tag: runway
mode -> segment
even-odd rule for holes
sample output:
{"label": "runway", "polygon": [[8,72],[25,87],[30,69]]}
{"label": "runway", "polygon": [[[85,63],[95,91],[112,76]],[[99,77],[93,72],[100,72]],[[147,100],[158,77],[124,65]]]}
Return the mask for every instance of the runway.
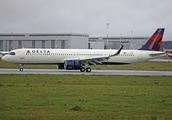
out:
{"label": "runway", "polygon": [[172,71],[149,71],[133,70],[91,70],[93,71],[89,73],[85,72],[81,72],[78,70],[72,70],[50,69],[24,69],[23,72],[20,72],[19,69],[0,69],[0,74],[47,74],[64,75],[132,75],[149,76],[172,76]]}

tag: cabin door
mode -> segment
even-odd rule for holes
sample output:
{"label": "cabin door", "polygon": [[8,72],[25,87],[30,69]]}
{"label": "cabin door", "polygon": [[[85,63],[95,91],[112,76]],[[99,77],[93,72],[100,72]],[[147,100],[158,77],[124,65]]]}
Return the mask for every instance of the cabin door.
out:
{"label": "cabin door", "polygon": [[25,57],[25,52],[26,51],[22,50],[20,52],[20,59],[24,59]]}
{"label": "cabin door", "polygon": [[138,60],[142,60],[142,52],[140,50],[138,53]]}

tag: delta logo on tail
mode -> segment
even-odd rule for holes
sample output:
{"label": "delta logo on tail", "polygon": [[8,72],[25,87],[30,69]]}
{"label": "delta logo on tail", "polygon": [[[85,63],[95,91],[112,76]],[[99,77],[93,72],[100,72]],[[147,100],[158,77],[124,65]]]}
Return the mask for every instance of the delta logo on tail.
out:
{"label": "delta logo on tail", "polygon": [[160,49],[161,44],[162,42],[163,34],[165,29],[164,28],[160,28],[155,31],[155,32],[143,47],[138,50],[146,50],[159,51]]}

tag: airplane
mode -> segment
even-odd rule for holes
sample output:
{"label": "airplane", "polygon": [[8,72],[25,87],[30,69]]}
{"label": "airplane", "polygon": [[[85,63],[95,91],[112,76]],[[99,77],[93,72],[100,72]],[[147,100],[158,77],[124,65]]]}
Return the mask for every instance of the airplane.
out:
{"label": "airplane", "polygon": [[0,50],[0,57],[1,57],[11,52],[9,51],[4,51]]}
{"label": "airplane", "polygon": [[172,53],[167,53],[163,47],[163,51],[168,54],[167,55],[167,56],[172,59]]}
{"label": "airplane", "polygon": [[123,49],[123,45],[117,50],[108,49],[104,50],[84,49],[28,49],[30,48],[17,49],[10,51],[10,53],[2,57],[2,61],[9,63],[18,64],[20,64],[20,71],[23,71],[23,65],[26,64],[57,64],[59,69],[74,70],[79,70],[82,72],[91,72],[91,68],[88,66],[93,65],[123,65],[128,64],[137,63],[160,57],[166,54],[165,52],[158,51],[161,49],[160,48],[165,28],[158,28],[148,41],[138,50],[121,50]]}

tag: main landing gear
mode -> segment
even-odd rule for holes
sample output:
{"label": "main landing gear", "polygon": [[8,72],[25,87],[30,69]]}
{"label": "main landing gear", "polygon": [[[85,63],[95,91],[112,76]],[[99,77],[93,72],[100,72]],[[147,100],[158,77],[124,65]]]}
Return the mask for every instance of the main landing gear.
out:
{"label": "main landing gear", "polygon": [[81,72],[85,72],[86,69],[86,73],[87,72],[91,72],[91,68],[89,67],[88,67],[85,69],[86,68],[82,67],[80,69]]}
{"label": "main landing gear", "polygon": [[23,70],[23,64],[20,64],[21,67],[20,68],[21,73]]}

